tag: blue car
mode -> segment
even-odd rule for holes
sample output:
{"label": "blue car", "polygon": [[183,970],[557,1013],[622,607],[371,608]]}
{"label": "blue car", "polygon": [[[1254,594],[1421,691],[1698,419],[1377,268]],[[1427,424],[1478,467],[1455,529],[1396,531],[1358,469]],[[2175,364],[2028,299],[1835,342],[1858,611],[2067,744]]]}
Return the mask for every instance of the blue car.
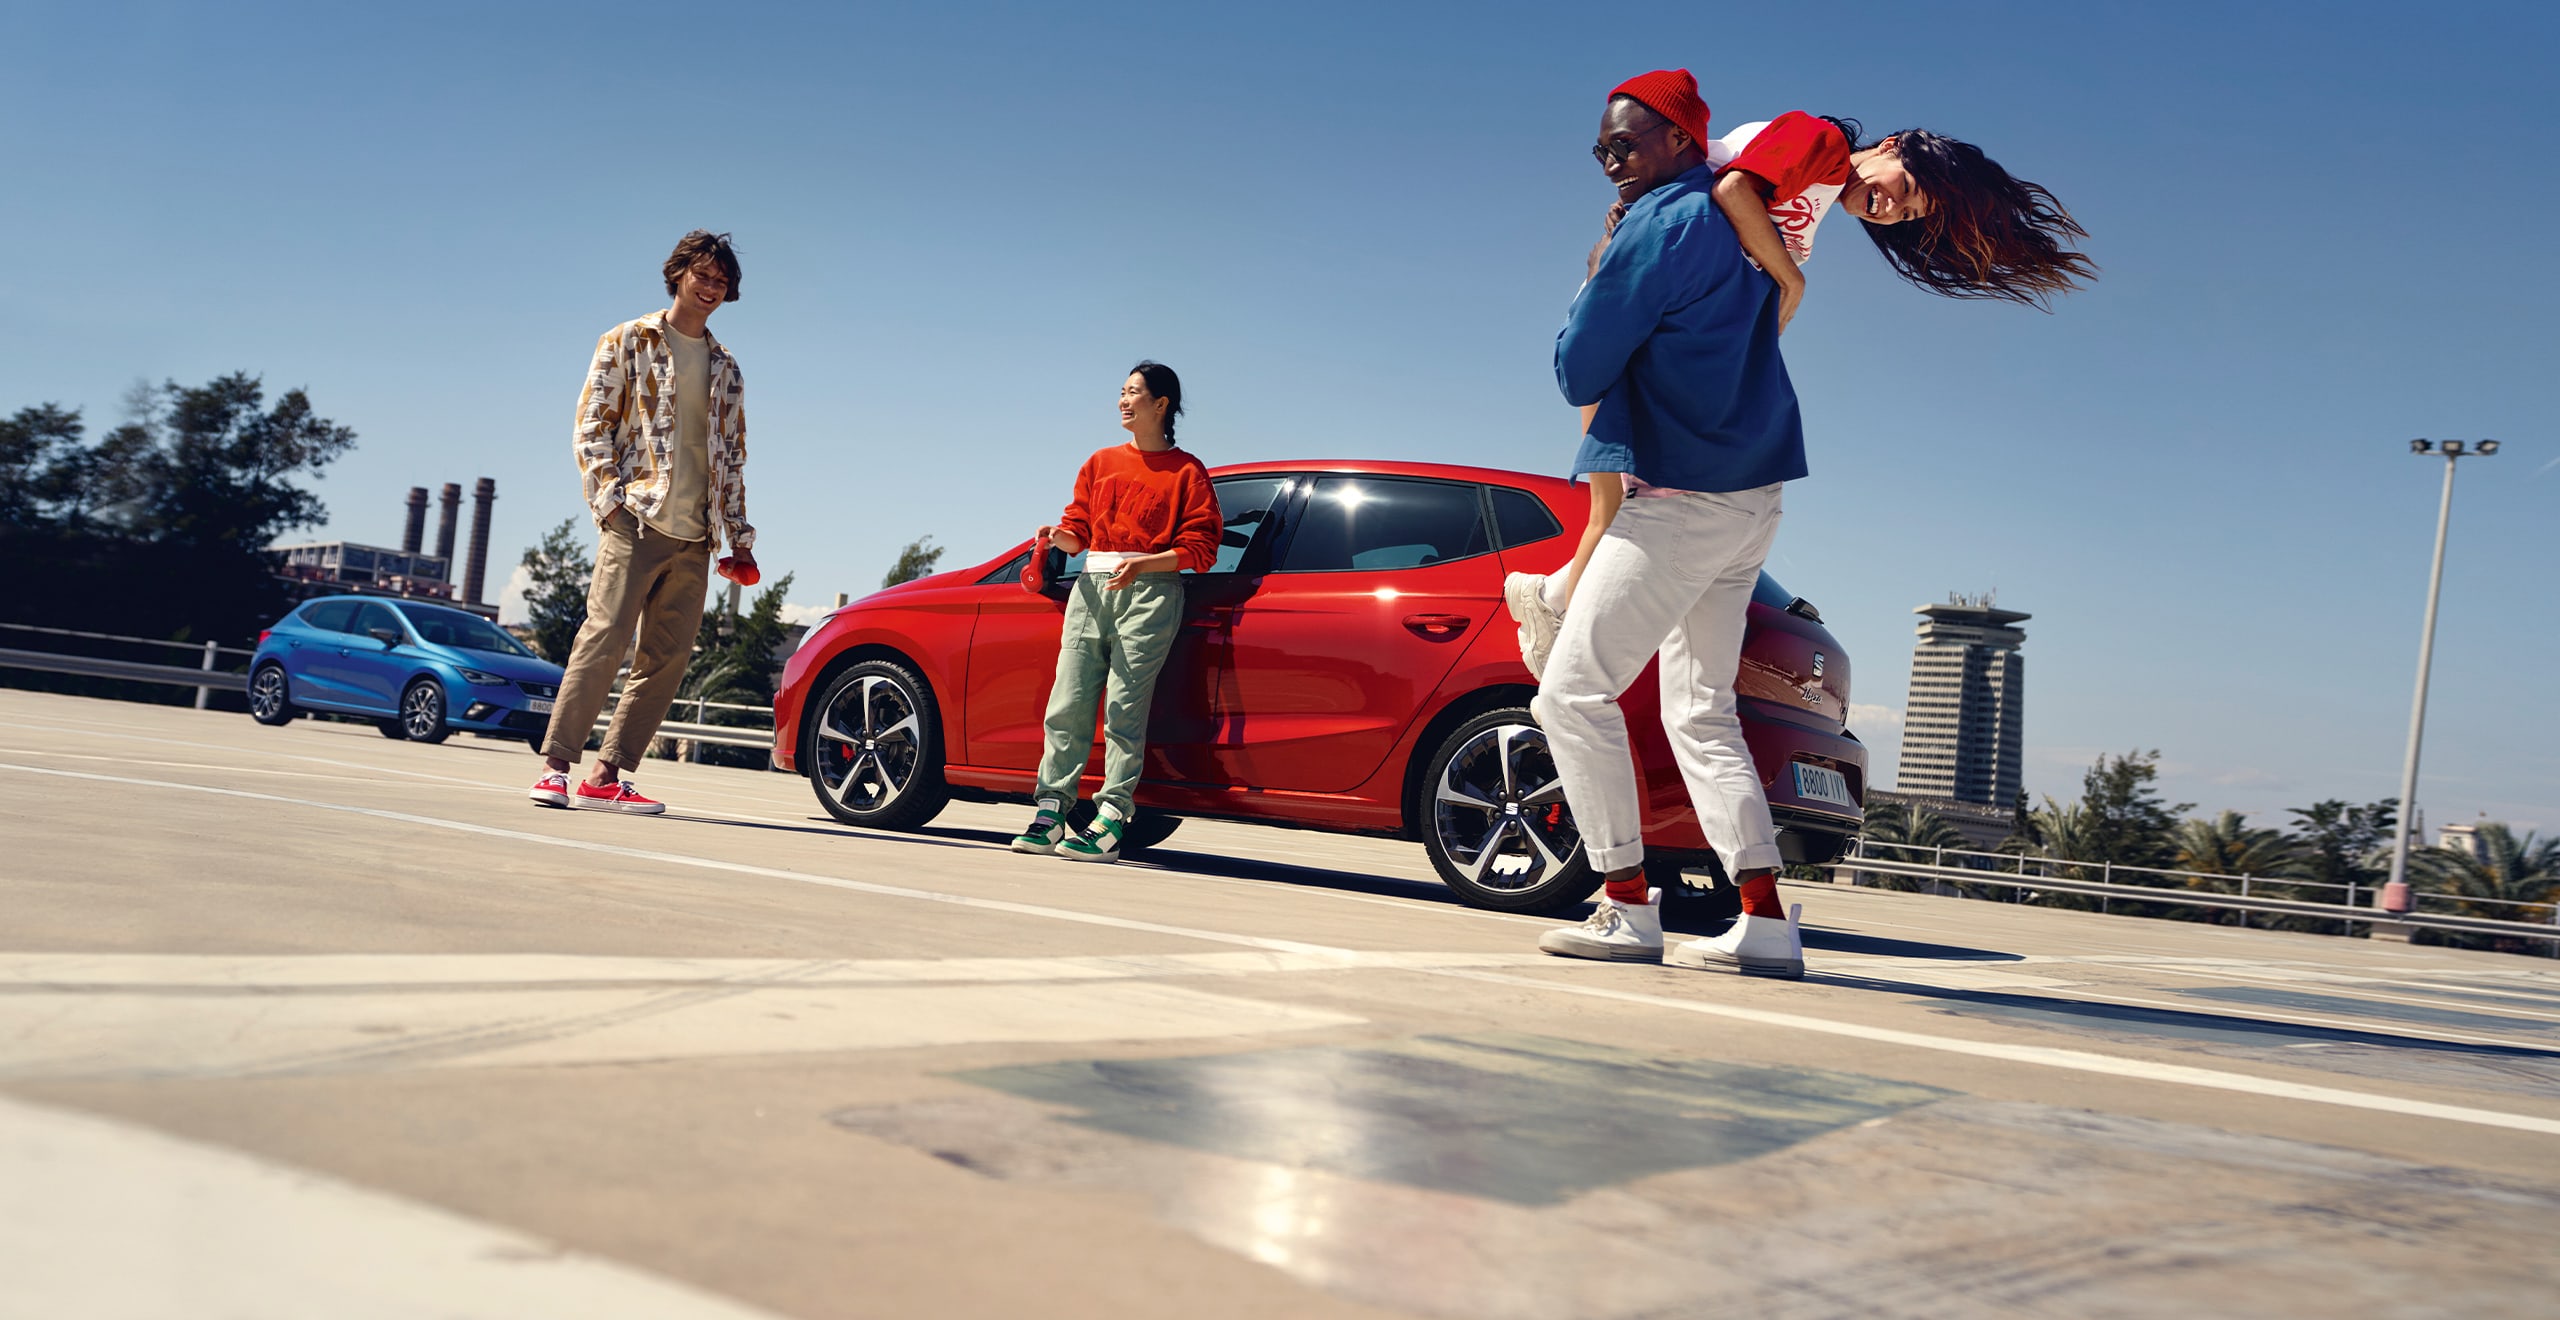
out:
{"label": "blue car", "polygon": [[250,666],[249,705],[254,720],[279,726],[308,711],[371,717],[385,737],[435,743],[456,729],[517,736],[540,748],[564,670],[541,659],[488,619],[461,610],[413,601],[341,596],[306,601],[262,634]]}

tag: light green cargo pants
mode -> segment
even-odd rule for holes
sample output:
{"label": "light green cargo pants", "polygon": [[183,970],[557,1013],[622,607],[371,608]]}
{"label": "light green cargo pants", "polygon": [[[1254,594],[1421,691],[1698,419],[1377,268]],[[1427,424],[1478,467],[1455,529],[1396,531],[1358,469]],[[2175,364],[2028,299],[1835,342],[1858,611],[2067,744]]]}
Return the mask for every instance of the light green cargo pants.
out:
{"label": "light green cargo pants", "polygon": [[1143,573],[1126,590],[1107,590],[1103,573],[1085,573],[1075,579],[1065,615],[1057,671],[1045,719],[1045,750],[1037,773],[1038,796],[1073,804],[1090,754],[1096,700],[1102,699],[1106,774],[1094,799],[1127,820],[1134,812],[1134,791],[1141,776],[1148,719],[1154,685],[1180,627],[1184,589],[1179,573]]}

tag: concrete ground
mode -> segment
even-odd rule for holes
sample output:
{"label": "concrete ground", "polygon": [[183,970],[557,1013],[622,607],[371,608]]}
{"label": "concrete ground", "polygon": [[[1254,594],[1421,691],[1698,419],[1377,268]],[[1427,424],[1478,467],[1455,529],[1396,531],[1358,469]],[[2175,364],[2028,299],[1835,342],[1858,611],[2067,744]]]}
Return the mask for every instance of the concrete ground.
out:
{"label": "concrete ground", "polygon": [[1412,845],[1191,821],[1145,864],[1084,868],[1003,850],[1021,810],[957,805],[920,835],[869,835],[828,821],[796,777],[652,763],[640,782],[675,808],[656,820],[536,809],[522,797],[536,763],[521,747],[460,737],[435,748],[387,741],[370,729],[0,692],[0,1316],[1503,1316],[2548,1315],[2560,1218],[2560,977],[2551,961],[1799,884],[1812,976],[1798,984],[1537,957],[1538,921],[1457,907]]}

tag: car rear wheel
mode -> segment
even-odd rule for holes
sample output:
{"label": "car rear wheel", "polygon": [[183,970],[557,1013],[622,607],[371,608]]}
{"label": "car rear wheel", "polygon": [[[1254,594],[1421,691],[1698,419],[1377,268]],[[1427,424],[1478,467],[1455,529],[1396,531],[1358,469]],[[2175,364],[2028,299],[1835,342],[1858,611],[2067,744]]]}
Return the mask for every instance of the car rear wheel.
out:
{"label": "car rear wheel", "polygon": [[911,831],[931,821],[948,802],[938,709],[928,686],[907,665],[879,659],[858,662],[832,679],[818,702],[803,747],[811,783],[822,806],[839,822],[870,828]]}
{"label": "car rear wheel", "polygon": [[295,713],[290,701],[289,681],[282,666],[270,661],[258,669],[251,679],[248,691],[249,710],[254,720],[263,725],[280,726],[290,722]]}
{"label": "car rear wheel", "polygon": [[403,693],[398,720],[403,734],[408,740],[431,744],[445,741],[450,731],[446,724],[447,702],[442,686],[434,680],[422,678],[411,684]]}
{"label": "car rear wheel", "polygon": [[1468,905],[1504,911],[1545,912],[1576,905],[1598,888],[1601,879],[1589,867],[1544,734],[1525,708],[1511,707],[1479,714],[1447,735],[1431,759],[1421,805],[1423,842],[1437,872]]}

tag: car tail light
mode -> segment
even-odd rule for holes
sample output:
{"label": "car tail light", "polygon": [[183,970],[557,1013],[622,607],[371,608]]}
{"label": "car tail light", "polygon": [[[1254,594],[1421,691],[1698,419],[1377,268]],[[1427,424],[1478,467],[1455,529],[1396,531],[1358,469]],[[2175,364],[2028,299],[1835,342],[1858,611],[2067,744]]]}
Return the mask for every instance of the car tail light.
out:
{"label": "car tail light", "polygon": [[259,645],[263,645],[271,635],[273,629],[262,629],[257,640]]}

